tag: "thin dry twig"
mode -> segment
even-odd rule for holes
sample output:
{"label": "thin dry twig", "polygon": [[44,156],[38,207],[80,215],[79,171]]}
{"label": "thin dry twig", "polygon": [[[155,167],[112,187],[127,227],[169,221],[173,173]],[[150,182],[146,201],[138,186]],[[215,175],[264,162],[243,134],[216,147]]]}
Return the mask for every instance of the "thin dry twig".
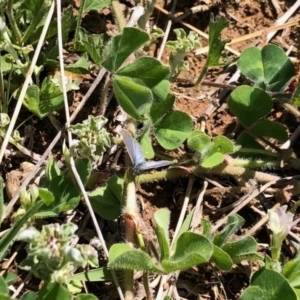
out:
{"label": "thin dry twig", "polygon": [[15,259],[17,256],[21,247],[21,245],[20,245],[15,252],[13,252],[9,258],[10,259],[8,259],[1,265],[2,271],[0,272],[0,276],[3,276],[9,267]]}
{"label": "thin dry twig", "polygon": [[199,225],[201,221],[202,217],[202,205],[204,197],[205,194],[208,186],[208,182],[204,180],[203,185],[203,186],[197,198],[197,201],[194,210],[194,212],[190,227],[191,227],[192,232],[193,230],[194,232]]}
{"label": "thin dry twig", "polygon": [[172,240],[171,247],[173,246],[178,236],[180,230],[182,226],[189,202],[193,184],[194,182],[194,176],[191,176],[189,179],[188,187],[187,188],[186,193],[183,204],[181,210],[181,211],[176,227]]}
{"label": "thin dry twig", "polygon": [[277,179],[276,181],[272,181],[259,188],[255,188],[251,193],[248,193],[248,197],[234,209],[226,216],[218,222],[217,223],[212,229],[212,233],[214,233],[219,228],[226,223],[229,216],[235,214],[245,206],[256,197],[272,185],[276,183],[277,183]]}
{"label": "thin dry twig", "polygon": [[[71,169],[77,183],[84,198],[93,222],[96,231],[102,245],[102,249],[107,259],[108,257],[108,249],[104,238],[100,228],[94,211],[91,204],[84,186],[76,168],[75,163],[74,156],[70,154],[70,163]],[[61,1],[57,0],[56,4],[57,10],[57,19],[58,41],[59,57],[61,77],[65,108],[66,120],[66,127],[69,128],[71,122],[70,120],[70,116],[68,103],[66,86],[63,84],[65,76],[64,68],[63,55],[62,33],[61,18]],[[119,284],[117,276],[113,268],[111,271],[113,278],[115,284],[120,298],[121,300],[125,299],[121,288]],[[72,135],[70,131],[68,131],[68,137],[70,148],[71,150],[73,145]]]}
{"label": "thin dry twig", "polygon": [[14,299],[20,294],[26,283],[27,282],[31,279],[32,275],[31,273],[28,273],[25,278],[18,287],[15,291],[13,295],[12,294],[12,299]]}
{"label": "thin dry twig", "polygon": [[[226,45],[231,45],[235,44],[251,39],[262,36],[262,35],[264,32],[271,33],[276,33],[277,31],[297,25],[300,19],[300,18],[296,18],[296,19],[283,24],[275,25],[263,30],[256,31],[252,33],[244,35],[240,37],[235,38],[229,41]],[[208,52],[208,47],[202,47],[204,48],[197,49],[193,52],[197,55],[200,55]]]}
{"label": "thin dry twig", "polygon": [[239,204],[244,202],[254,191],[257,187],[255,186],[251,186],[250,189],[247,194],[246,194],[238,200],[231,204],[223,208],[219,208],[218,211],[218,213],[224,213],[235,208],[235,207],[239,206]]}
{"label": "thin dry twig", "polygon": [[[183,204],[181,210],[180,216],[178,220],[174,234],[172,239],[171,246],[170,245],[171,249],[177,239],[178,235],[179,232],[182,226],[187,209],[189,201],[190,201],[190,197],[194,180],[194,176],[191,176],[189,180],[188,186],[186,192],[186,193]],[[167,281],[169,277],[168,275],[165,275],[161,277],[161,279],[160,284],[157,295],[157,299],[163,299],[163,294],[164,294],[163,290],[163,286],[166,281],[167,283]]]}
{"label": "thin dry twig", "polygon": [[[173,20],[169,19],[166,27],[165,32],[161,46],[158,54],[157,57],[158,60],[161,60],[162,55],[165,47],[165,45],[168,39],[170,31],[172,25],[172,21]],[[177,4],[177,0],[174,0],[172,5],[171,14],[172,15],[173,15]]]}
{"label": "thin dry twig", "polygon": [[280,5],[277,0],[271,0],[271,2],[273,5],[277,13],[277,14],[281,14],[282,13],[282,9],[281,9]]}
{"label": "thin dry twig", "polygon": [[[59,140],[63,133],[65,129],[65,127],[59,131],[46,150],[41,157],[41,158],[35,166],[34,168],[27,178],[22,184],[20,188],[26,187],[34,177],[38,171],[41,166],[47,158],[51,151]],[[98,74],[97,77],[90,87],[87,93],[83,98],[80,103],[72,114],[70,118],[71,122],[75,120],[76,117],[86,103],[89,98],[99,84],[102,79],[106,73],[107,72],[103,67]],[[8,205],[7,205],[3,214],[2,220],[3,220],[9,215],[12,210],[12,209],[19,197],[19,192],[16,192],[16,193],[10,201]]]}
{"label": "thin dry twig", "polygon": [[[288,19],[290,19],[295,12],[299,9],[300,5],[300,0],[297,0],[285,13],[285,14],[280,17],[274,24],[274,26],[284,24],[286,23]],[[275,32],[270,32],[267,36],[267,41],[270,41],[274,36],[277,32],[277,31]],[[299,18],[297,18],[296,20],[297,24],[299,22]],[[297,25],[296,23],[295,25]]]}
{"label": "thin dry twig", "polygon": [[[265,214],[260,221],[257,222],[252,228],[248,230],[245,234],[247,236],[253,235],[257,230],[261,229],[264,224],[268,222],[269,218],[267,214]],[[271,208],[273,209],[277,209],[277,208],[281,206],[279,205],[281,204],[277,203]]]}
{"label": "thin dry twig", "polygon": [[17,102],[11,121],[8,128],[7,129],[6,134],[3,140],[0,151],[0,162],[1,164],[6,149],[16,123],[25,96],[28,86],[31,81],[31,77],[35,67],[42,47],[44,42],[44,40],[54,12],[55,3],[56,2],[52,1],[44,26],[37,45],[36,50],[34,54],[29,68],[27,72],[26,77],[19,96]]}
{"label": "thin dry twig", "polygon": [[[192,30],[201,36],[208,40],[208,34],[207,34],[193,26],[188,23],[182,21],[178,18],[177,18],[171,14],[166,10],[162,8],[158,5],[154,5],[156,6],[154,7],[160,11],[165,14],[172,19],[178,22],[186,27],[191,30]],[[237,51],[226,45],[225,48],[225,49],[238,56],[240,55],[240,52]]]}
{"label": "thin dry twig", "polygon": [[[197,198],[197,200],[196,204],[194,208],[194,212],[193,217],[191,221],[190,227],[192,232],[198,232],[197,228],[199,225],[201,221],[202,217],[202,205],[204,196],[208,185],[208,181],[204,181],[201,189]],[[168,291],[164,292],[169,296],[173,295],[177,293],[177,289],[176,285],[170,285]],[[177,271],[171,276],[175,278],[175,281],[177,281],[181,272],[182,271]]]}

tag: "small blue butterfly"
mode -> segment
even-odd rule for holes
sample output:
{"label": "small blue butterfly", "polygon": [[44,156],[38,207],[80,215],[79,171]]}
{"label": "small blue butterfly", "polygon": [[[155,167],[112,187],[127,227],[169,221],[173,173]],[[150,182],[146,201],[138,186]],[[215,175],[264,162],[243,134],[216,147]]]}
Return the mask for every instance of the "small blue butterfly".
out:
{"label": "small blue butterfly", "polygon": [[121,134],[123,138],[126,148],[135,170],[140,171],[158,168],[166,166],[173,164],[173,162],[171,161],[166,160],[156,161],[147,162],[144,157],[142,151],[142,149],[140,145],[131,135],[127,130],[121,130]]}

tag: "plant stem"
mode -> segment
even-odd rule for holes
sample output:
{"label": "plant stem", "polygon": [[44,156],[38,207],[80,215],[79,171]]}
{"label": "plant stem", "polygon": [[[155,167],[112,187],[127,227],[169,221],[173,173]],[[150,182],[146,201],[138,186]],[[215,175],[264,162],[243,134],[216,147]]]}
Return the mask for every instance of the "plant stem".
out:
{"label": "plant stem", "polygon": [[171,179],[175,179],[179,177],[185,176],[191,173],[189,169],[188,168],[184,168],[178,167],[179,168],[173,167],[172,168],[165,170],[153,173],[145,174],[140,175],[136,177],[136,182],[140,184],[140,183],[144,183],[162,180]]}
{"label": "plant stem", "polygon": [[271,256],[274,263],[278,263],[280,256],[281,252],[281,248],[276,247],[272,246],[271,249]]}
{"label": "plant stem", "polygon": [[274,271],[281,273],[282,271],[282,266],[280,260],[281,252],[282,240],[280,244],[280,242],[276,245],[274,245],[276,238],[273,233],[272,241],[271,254],[272,261],[271,266]]}
{"label": "plant stem", "polygon": [[15,21],[15,19],[13,15],[13,10],[12,8],[13,4],[13,0],[9,0],[7,4],[7,14],[9,21],[9,22],[14,33],[17,39],[18,44],[21,48],[22,44],[22,37],[17,25]]}
{"label": "plant stem", "polygon": [[246,180],[250,179],[254,179],[260,182],[268,182],[281,179],[279,178],[281,177],[253,170],[249,170],[245,168],[221,164],[221,165],[214,167],[210,169],[204,168],[200,166],[196,166],[193,171],[196,174],[206,174],[208,173],[213,174],[228,175],[233,176],[240,177]]}
{"label": "plant stem", "polygon": [[[253,170],[249,170],[245,168],[235,166],[231,166],[223,164],[216,167],[210,169],[204,168],[200,166],[189,166],[185,168],[181,167],[177,168],[173,167],[167,170],[162,171],[153,173],[145,174],[140,175],[136,177],[136,182],[140,184],[143,183],[148,183],[160,180],[173,180],[179,177],[182,177],[190,174],[194,174],[198,176],[206,176],[209,174],[215,174],[219,175],[232,176],[245,179],[245,180],[252,179],[256,180],[262,183],[267,183],[273,181],[278,181],[285,178],[274,175],[258,171]],[[300,194],[300,183],[296,183],[291,191],[292,195],[296,195]]]}
{"label": "plant stem", "polygon": [[279,154],[275,152],[271,152],[267,150],[254,148],[242,148],[238,150],[238,153],[247,153],[247,154],[251,153],[256,154],[260,154],[273,157],[279,158],[280,156]]}
{"label": "plant stem", "polygon": [[300,200],[298,200],[298,201],[294,203],[290,210],[290,212],[295,213],[296,213],[296,211],[300,205]]}
{"label": "plant stem", "polygon": [[[149,273],[147,272],[143,272],[143,283],[146,295],[148,300],[153,300],[150,290],[148,277],[149,275]],[[137,231],[137,238],[139,246],[143,252],[147,253],[147,249],[146,245],[144,241],[143,235],[142,233]]]}
{"label": "plant stem", "polygon": [[118,25],[119,31],[122,31],[123,29],[126,25],[123,15],[120,8],[120,4],[119,1],[112,0],[111,5],[113,14],[116,19]]}
{"label": "plant stem", "polygon": [[41,156],[35,153],[30,150],[29,150],[20,144],[15,141],[11,136],[9,139],[9,142],[15,146],[20,152],[27,156],[32,158],[33,160],[38,161],[41,159]]}
{"label": "plant stem", "polygon": [[288,103],[284,103],[280,102],[283,107],[291,113],[297,118],[299,118],[300,114],[296,107]]}
{"label": "plant stem", "polygon": [[80,4],[79,10],[78,12],[76,25],[74,39],[74,47],[76,50],[79,46],[79,32],[80,28],[82,19],[83,11],[85,5],[85,1],[87,0],[82,0]]}
{"label": "plant stem", "polygon": [[196,86],[200,84],[205,76],[208,70],[208,66],[207,63],[206,63],[203,68],[200,75],[199,76],[197,80],[194,84],[194,86]]}
{"label": "plant stem", "polygon": [[99,115],[105,115],[105,111],[108,104],[108,99],[107,101],[109,90],[109,89],[111,86],[112,85],[111,80],[109,76],[107,76],[105,80],[103,88],[101,93],[100,102]]}
{"label": "plant stem", "polygon": [[126,198],[125,202],[124,213],[126,213],[130,215],[133,219],[138,218],[139,214],[139,210],[137,205],[136,196],[135,176],[133,175],[131,170],[130,169],[127,173],[126,180],[126,185],[127,183],[126,190]]}
{"label": "plant stem", "polygon": [[27,40],[28,40],[32,33],[36,28],[38,24],[41,20],[45,13],[45,0],[42,0],[42,5],[41,3],[40,9],[39,9],[37,14],[33,16],[33,20],[31,22],[29,26],[26,30],[22,39],[22,43],[25,44]]}
{"label": "plant stem", "polygon": [[144,272],[143,275],[143,283],[145,291],[147,296],[147,300],[153,300],[153,298],[151,294],[149,285],[148,276],[149,275],[148,272]]}
{"label": "plant stem", "polygon": [[144,30],[146,29],[146,25],[149,20],[151,15],[152,15],[154,8],[156,4],[156,0],[147,0],[145,6],[145,12],[139,20],[138,19],[138,24],[141,29]]}
{"label": "plant stem", "polygon": [[[4,83],[2,70],[1,61],[0,62],[0,104],[1,102],[0,107],[0,112],[2,113],[6,113],[7,111],[5,109],[5,98]],[[0,54],[1,56],[1,51]]]}
{"label": "plant stem", "polygon": [[2,217],[4,209],[4,204],[3,189],[3,179],[0,175],[0,227],[1,225]]}
{"label": "plant stem", "polygon": [[163,171],[152,173],[139,175],[136,179],[136,183],[144,183],[156,181],[161,180],[174,179],[180,177],[185,176],[192,173],[196,175],[202,176],[205,174],[210,174],[227,175],[240,177],[246,180],[251,178],[261,182],[267,182],[281,179],[279,178],[281,177],[253,170],[249,170],[245,168],[223,164],[219,165],[210,169],[201,167],[200,165],[192,165],[185,167],[173,167],[169,169]]}
{"label": "plant stem", "polygon": [[134,276],[133,270],[125,270],[124,273],[124,287],[125,291],[124,294],[125,300],[134,300],[133,280],[133,274]]}
{"label": "plant stem", "polygon": [[[0,13],[0,29],[2,37],[3,38],[5,43],[4,48],[13,58],[19,66],[23,67],[23,65],[20,60],[18,54],[15,50],[12,43],[7,31],[7,27],[5,22],[5,18]],[[23,72],[24,74],[24,71]]]}
{"label": "plant stem", "polygon": [[265,160],[253,160],[253,161],[241,159],[232,159],[231,157],[230,161],[230,165],[233,165],[237,167],[254,168],[276,168],[280,167],[280,161],[278,160],[269,161]]}
{"label": "plant stem", "polygon": [[[148,278],[149,273],[147,272],[143,272],[143,283],[146,295],[147,295],[147,300],[153,300],[150,290]],[[143,236],[142,231],[141,233],[138,229],[137,231],[136,229],[137,241],[139,245],[140,249],[146,253],[147,253],[147,249]]]}
{"label": "plant stem", "polygon": [[[123,212],[125,223],[125,239],[128,244],[133,245],[136,239],[136,227],[135,220],[137,220],[139,216],[136,198],[135,176],[129,168],[125,177],[126,193],[124,201],[124,208]],[[129,300],[134,299],[133,285],[133,270],[124,270],[124,278],[125,300]]]}

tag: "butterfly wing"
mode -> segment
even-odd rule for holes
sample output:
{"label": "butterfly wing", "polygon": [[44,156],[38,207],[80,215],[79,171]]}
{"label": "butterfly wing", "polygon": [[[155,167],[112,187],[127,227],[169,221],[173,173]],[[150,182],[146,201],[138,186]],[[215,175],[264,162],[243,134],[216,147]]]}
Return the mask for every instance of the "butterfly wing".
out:
{"label": "butterfly wing", "polygon": [[147,162],[144,157],[142,151],[142,149],[140,145],[131,135],[127,130],[121,130],[121,134],[123,138],[127,151],[134,167],[134,169],[139,170],[141,171],[150,169],[154,169],[171,165],[174,162],[166,160],[156,161]]}
{"label": "butterfly wing", "polygon": [[146,162],[142,152],[142,149],[140,145],[131,135],[128,131],[123,129],[122,131],[121,129],[121,134],[123,138],[128,154],[131,160],[134,167],[134,168],[139,169],[140,169],[140,166],[143,166]]}
{"label": "butterfly wing", "polygon": [[174,163],[174,162],[166,160],[163,160],[159,161],[155,161],[145,162],[139,166],[139,170],[143,170],[154,169],[163,167],[168,166]]}

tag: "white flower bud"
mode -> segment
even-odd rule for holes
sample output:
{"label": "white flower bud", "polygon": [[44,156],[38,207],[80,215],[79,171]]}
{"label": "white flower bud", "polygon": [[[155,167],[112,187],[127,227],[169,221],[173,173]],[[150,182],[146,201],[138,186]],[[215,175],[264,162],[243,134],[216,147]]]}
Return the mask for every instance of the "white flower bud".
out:
{"label": "white flower bud", "polygon": [[36,228],[32,227],[25,229],[20,232],[17,238],[19,240],[29,242],[37,238],[40,234],[40,233]]}

